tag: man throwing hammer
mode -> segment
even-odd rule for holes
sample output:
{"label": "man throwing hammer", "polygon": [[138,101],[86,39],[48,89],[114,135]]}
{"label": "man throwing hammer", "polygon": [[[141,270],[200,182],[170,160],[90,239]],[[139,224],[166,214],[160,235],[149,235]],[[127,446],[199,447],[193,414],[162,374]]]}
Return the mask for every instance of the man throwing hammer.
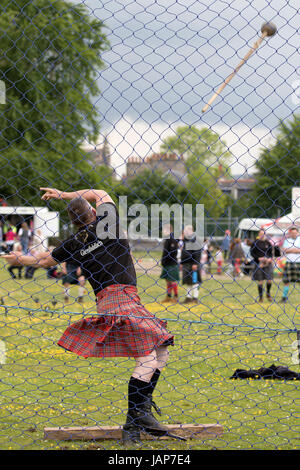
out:
{"label": "man throwing hammer", "polygon": [[[40,253],[34,257],[30,255],[19,255],[13,252],[3,256],[8,263],[47,268],[62,263],[71,261],[81,268],[81,272],[90,283],[95,293],[98,316],[84,318],[68,327],[59,340],[58,345],[83,357],[135,357],[136,363],[128,384],[128,409],[126,422],[123,428],[123,442],[139,442],[141,430],[156,436],[168,435],[175,438],[157,421],[152,412],[152,395],[160,375],[162,368],[166,365],[168,357],[168,346],[173,344],[173,337],[166,329],[166,323],[158,319],[141,305],[136,286],[136,275],[127,240],[121,230],[116,206],[108,194],[101,190],[81,190],[74,192],[65,192],[50,188],[41,188],[44,193],[42,198],[45,202],[51,199],[70,200],[67,208],[70,220],[78,230],[50,253]],[[90,204],[95,203],[96,209]]]}

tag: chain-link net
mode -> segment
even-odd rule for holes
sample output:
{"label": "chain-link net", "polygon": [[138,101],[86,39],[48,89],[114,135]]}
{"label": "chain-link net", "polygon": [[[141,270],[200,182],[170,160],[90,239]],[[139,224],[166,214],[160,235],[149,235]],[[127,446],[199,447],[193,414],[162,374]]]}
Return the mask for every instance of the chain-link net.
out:
{"label": "chain-link net", "polygon": [[[121,449],[125,445],[144,449],[299,449],[299,312],[300,246],[298,234],[300,158],[299,141],[299,5],[297,0],[230,0],[120,0],[2,0],[0,7],[1,54],[0,59],[1,230],[0,317],[0,386],[1,416],[0,445],[2,449]],[[161,409],[161,418],[155,412],[152,398]]]}

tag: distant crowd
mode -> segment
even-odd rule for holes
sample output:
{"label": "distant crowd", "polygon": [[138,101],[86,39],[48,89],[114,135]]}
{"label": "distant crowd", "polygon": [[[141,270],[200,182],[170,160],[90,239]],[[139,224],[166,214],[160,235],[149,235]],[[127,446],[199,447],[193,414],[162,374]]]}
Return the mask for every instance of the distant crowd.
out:
{"label": "distant crowd", "polygon": [[[207,240],[199,240],[192,226],[185,226],[180,239],[174,239],[173,226],[169,225],[163,228],[164,242],[161,260],[162,271],[160,277],[166,281],[166,297],[163,302],[178,302],[178,288],[179,282],[186,287],[186,294],[183,304],[200,303],[199,290],[204,276],[211,274],[213,261],[216,264],[216,275],[228,274],[235,278],[247,275],[251,276],[252,280],[257,282],[258,292],[258,301],[263,303],[265,290],[267,301],[273,301],[271,291],[275,268],[281,275],[284,284],[281,302],[287,302],[290,284],[300,281],[300,242],[299,231],[297,227],[291,227],[282,241],[280,247],[268,239],[264,230],[260,230],[255,240],[235,238],[231,240],[231,232],[227,229],[219,246],[215,246]],[[11,222],[0,222],[0,244],[4,252],[16,251],[25,254],[29,253],[34,254],[47,250],[51,252],[53,247],[45,248],[41,230],[32,231],[26,222],[22,222],[18,230]],[[76,264],[71,262],[63,264],[61,272],[55,267],[47,269],[48,278],[62,279],[65,303],[70,300],[70,288],[72,284],[78,285],[78,300],[82,301],[84,293],[85,280]],[[12,278],[22,278],[22,266],[9,265],[8,270]],[[32,279],[37,267],[26,266],[24,275],[25,279]]]}
{"label": "distant crowd", "polygon": [[290,228],[279,246],[268,239],[264,230],[260,230],[255,240],[246,239],[242,240],[238,238],[231,239],[231,232],[226,230],[222,243],[215,247],[207,239],[201,244],[191,226],[185,227],[180,240],[175,240],[172,233],[172,226],[167,226],[164,233],[166,237],[161,261],[162,267],[161,278],[165,279],[167,284],[167,295],[163,302],[178,301],[178,291],[177,287],[180,277],[180,270],[182,285],[187,286],[186,297],[183,303],[199,303],[199,288],[204,274],[211,274],[211,267],[214,260],[217,267],[217,275],[224,273],[232,275],[233,278],[251,275],[252,280],[257,282],[258,290],[258,302],[264,302],[264,289],[266,292],[266,299],[272,303],[271,291],[275,267],[281,275],[284,285],[281,302],[287,302],[290,284],[300,281],[300,243],[299,230],[296,226]]}

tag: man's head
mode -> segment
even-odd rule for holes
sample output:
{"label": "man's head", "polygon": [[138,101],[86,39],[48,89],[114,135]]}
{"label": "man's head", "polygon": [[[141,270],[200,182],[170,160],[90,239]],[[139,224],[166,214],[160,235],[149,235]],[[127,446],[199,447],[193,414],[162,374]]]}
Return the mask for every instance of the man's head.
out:
{"label": "man's head", "polygon": [[296,239],[298,237],[299,233],[299,229],[296,227],[291,227],[288,232],[288,236],[291,238]]}
{"label": "man's head", "polygon": [[164,237],[167,238],[169,237],[172,232],[173,234],[173,226],[169,224],[167,224],[163,226],[162,231]]}
{"label": "man's head", "polygon": [[261,228],[258,234],[258,239],[263,240],[265,239],[266,235],[264,230],[262,229]]}
{"label": "man's head", "polygon": [[184,227],[183,234],[185,238],[189,239],[193,237],[194,235],[194,230],[192,225],[188,225]]}
{"label": "man's head", "polygon": [[88,201],[81,197],[77,197],[72,200],[68,205],[67,209],[71,221],[75,226],[80,227],[91,223],[95,220],[96,214],[95,210]]}

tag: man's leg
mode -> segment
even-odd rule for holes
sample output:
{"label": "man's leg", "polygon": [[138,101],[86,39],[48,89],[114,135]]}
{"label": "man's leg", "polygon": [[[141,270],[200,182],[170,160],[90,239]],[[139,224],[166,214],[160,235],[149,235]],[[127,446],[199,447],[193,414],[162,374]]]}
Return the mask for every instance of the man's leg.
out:
{"label": "man's leg", "polygon": [[190,292],[191,292],[191,296],[193,301],[196,302],[194,301],[198,302],[199,290],[199,284],[197,283],[198,284],[193,284],[193,285]]}
{"label": "man's leg", "polygon": [[165,298],[162,302],[163,303],[170,302],[172,297],[172,282],[168,280],[166,280],[166,282],[167,294]]}
{"label": "man's leg", "polygon": [[283,294],[281,302],[285,303],[288,299],[288,297],[290,286],[290,282],[292,282],[294,278],[294,267],[293,263],[287,262],[286,263],[283,272],[283,284],[284,282]]}
{"label": "man's leg", "polygon": [[286,302],[288,299],[288,295],[290,287],[289,283],[285,283],[283,290],[283,293],[282,302]]}
{"label": "man's leg", "polygon": [[162,369],[166,364],[168,357],[168,352],[167,347],[161,347],[153,351],[148,355],[144,357],[140,357],[136,359],[136,366],[129,381],[128,390],[128,411],[126,423],[123,429],[123,439],[124,443],[132,441],[138,441],[140,436],[140,431],[143,430],[155,436],[164,435],[168,434],[168,430],[158,422],[152,413],[151,408],[153,405],[159,411],[152,400],[152,395],[158,381]]}
{"label": "man's leg", "polygon": [[268,280],[266,284],[267,295],[267,299],[270,301],[272,301],[271,292],[272,285],[272,281],[270,280]]}
{"label": "man's leg", "polygon": [[9,266],[8,271],[13,279],[17,278],[16,277],[13,271],[15,267],[13,266]]}
{"label": "man's leg", "polygon": [[85,278],[84,276],[80,276],[78,280],[79,284],[78,291],[78,302],[83,302],[83,298],[85,290],[84,285],[85,287]]}
{"label": "man's leg", "polygon": [[69,283],[65,283],[63,284],[64,290],[64,300],[67,304],[69,302],[70,298],[70,285]]}
{"label": "man's leg", "polygon": [[258,284],[258,285],[259,301],[262,302],[263,300],[263,281],[259,281]]}
{"label": "man's leg", "polygon": [[132,442],[137,442],[140,438],[140,433],[142,426],[140,425],[145,415],[144,409],[147,402],[149,393],[151,393],[151,379],[157,367],[157,357],[155,349],[150,355],[143,357],[136,358],[136,365],[128,383],[128,410],[126,422],[123,428],[123,443]]}
{"label": "man's leg", "polygon": [[178,285],[176,281],[175,281],[173,282],[172,283],[172,289],[174,293],[174,301],[177,301],[178,299]]}

